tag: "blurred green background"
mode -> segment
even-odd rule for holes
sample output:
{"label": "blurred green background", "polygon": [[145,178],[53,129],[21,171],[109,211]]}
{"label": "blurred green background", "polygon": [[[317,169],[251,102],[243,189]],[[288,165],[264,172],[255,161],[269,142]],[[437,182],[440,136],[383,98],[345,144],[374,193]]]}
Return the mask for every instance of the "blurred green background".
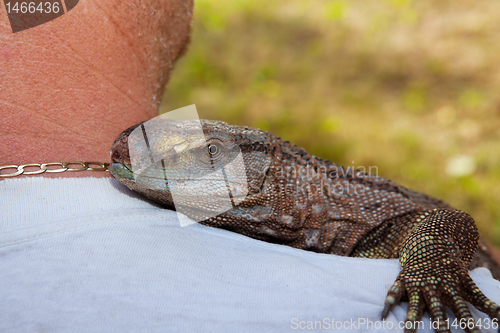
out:
{"label": "blurred green background", "polygon": [[482,233],[493,243],[500,245],[500,65],[500,2],[488,0],[466,1],[422,0],[351,0],[347,1],[265,0],[196,0],[191,44],[186,54],[176,65],[167,87],[160,113],[195,103],[201,118],[222,120],[234,124],[261,128],[303,147],[318,156],[346,166],[377,166],[379,175],[396,181],[405,186],[443,199],[457,208],[467,211],[475,218]]}

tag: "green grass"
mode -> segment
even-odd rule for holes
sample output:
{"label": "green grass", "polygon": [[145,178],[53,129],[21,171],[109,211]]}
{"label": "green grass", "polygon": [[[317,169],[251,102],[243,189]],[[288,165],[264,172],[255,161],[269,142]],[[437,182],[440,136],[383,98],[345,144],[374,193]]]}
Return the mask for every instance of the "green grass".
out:
{"label": "green grass", "polygon": [[191,45],[187,53],[176,65],[164,97],[161,113],[195,103],[201,118],[222,120],[234,124],[258,127],[306,148],[312,153],[342,165],[377,166],[380,174],[410,188],[434,195],[471,214],[486,237],[500,246],[500,94],[500,2],[480,0],[474,2],[434,0],[347,1],[267,0],[196,0]]}

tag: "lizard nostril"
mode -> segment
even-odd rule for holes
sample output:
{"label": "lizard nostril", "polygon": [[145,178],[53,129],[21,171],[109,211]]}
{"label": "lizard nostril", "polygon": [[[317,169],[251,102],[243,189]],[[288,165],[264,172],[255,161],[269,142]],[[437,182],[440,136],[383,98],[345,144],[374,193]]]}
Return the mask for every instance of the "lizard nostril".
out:
{"label": "lizard nostril", "polygon": [[119,162],[120,154],[119,152],[115,150],[112,154],[112,158],[115,162]]}

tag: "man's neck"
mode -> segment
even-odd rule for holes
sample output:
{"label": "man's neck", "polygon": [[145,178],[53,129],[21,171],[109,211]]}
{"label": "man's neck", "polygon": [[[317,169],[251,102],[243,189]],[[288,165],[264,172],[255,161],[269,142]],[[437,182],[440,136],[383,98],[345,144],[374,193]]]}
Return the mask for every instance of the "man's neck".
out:
{"label": "man's neck", "polygon": [[[149,17],[145,23],[133,22],[125,17],[113,18],[112,11],[125,4],[115,0],[107,2],[88,1],[79,3],[77,8],[57,19],[32,29],[13,34],[8,24],[7,16],[0,15],[0,114],[2,121],[0,132],[0,165],[55,162],[86,161],[109,162],[109,151],[112,143],[120,132],[136,123],[156,116],[161,94],[169,72],[175,59],[182,51],[187,41],[190,16],[185,16],[177,21],[177,32],[166,39],[163,32],[158,32],[159,36],[150,31],[152,26],[162,24],[160,16],[157,23]],[[109,173],[85,172],[63,172],[52,176],[65,177],[98,176]],[[164,8],[168,18],[168,11],[179,8]],[[158,39],[169,43],[153,42]]]}

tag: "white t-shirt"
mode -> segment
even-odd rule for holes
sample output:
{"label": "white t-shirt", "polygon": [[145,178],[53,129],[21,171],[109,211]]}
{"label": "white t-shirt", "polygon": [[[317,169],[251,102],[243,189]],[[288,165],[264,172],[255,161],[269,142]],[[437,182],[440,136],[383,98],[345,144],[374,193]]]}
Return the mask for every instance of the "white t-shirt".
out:
{"label": "white t-shirt", "polygon": [[[129,190],[114,179],[104,178],[71,178],[51,179],[34,177],[0,180],[0,332],[163,332],[168,331],[243,332],[330,331],[334,329],[345,332],[403,332],[398,326],[404,321],[408,304],[397,306],[384,323],[380,319],[386,294],[401,269],[398,261],[352,258],[314,253],[259,241],[235,233],[195,224],[181,228],[174,212],[163,209]],[[500,283],[492,278],[488,270],[481,268],[470,273],[483,292],[494,301],[500,302]],[[425,316],[421,332],[431,332],[429,317]],[[488,317],[473,309],[476,319]],[[449,310],[450,323],[455,319]]]}

